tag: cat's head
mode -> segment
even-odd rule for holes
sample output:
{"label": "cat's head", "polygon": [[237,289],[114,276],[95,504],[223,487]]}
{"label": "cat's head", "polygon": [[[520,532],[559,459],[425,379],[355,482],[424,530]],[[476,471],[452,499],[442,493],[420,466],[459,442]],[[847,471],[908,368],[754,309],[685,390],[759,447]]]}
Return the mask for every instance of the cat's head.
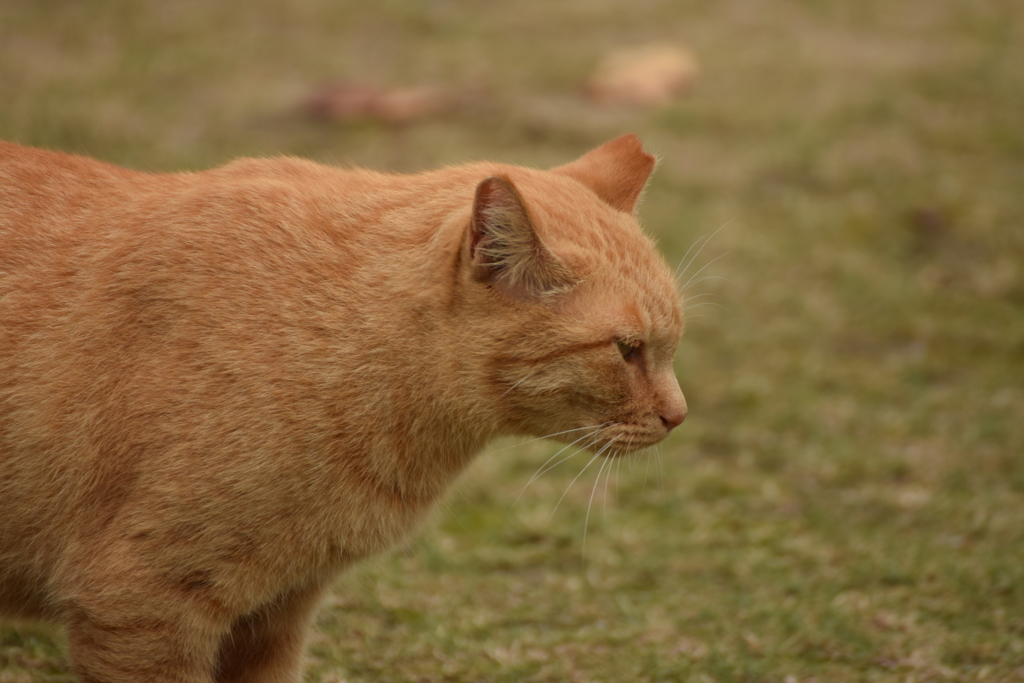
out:
{"label": "cat's head", "polygon": [[465,284],[478,316],[468,337],[482,361],[477,369],[501,416],[503,431],[546,436],[613,455],[658,443],[685,418],[687,407],[671,365],[683,328],[682,299],[671,272],[635,219],[633,211],[655,163],[634,135],[615,139],[569,164],[545,172],[506,166],[477,185],[470,228],[464,246]]}

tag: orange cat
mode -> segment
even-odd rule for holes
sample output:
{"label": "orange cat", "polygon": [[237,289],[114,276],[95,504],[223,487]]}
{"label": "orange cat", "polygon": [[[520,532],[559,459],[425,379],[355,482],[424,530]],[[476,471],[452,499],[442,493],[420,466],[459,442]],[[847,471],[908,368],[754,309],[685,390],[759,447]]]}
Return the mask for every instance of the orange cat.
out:
{"label": "orange cat", "polygon": [[150,175],[78,157],[0,143],[0,613],[67,623],[73,667],[83,681],[272,682],[299,681],[304,638],[322,594],[338,570],[394,544],[412,529],[487,441],[502,434],[553,435],[613,456],[656,443],[685,418],[686,406],[670,364],[683,327],[681,303],[672,276],[631,215],[654,163],[634,136],[624,136],[550,172],[484,162],[408,176],[331,168],[296,159],[247,159],[201,173]]}

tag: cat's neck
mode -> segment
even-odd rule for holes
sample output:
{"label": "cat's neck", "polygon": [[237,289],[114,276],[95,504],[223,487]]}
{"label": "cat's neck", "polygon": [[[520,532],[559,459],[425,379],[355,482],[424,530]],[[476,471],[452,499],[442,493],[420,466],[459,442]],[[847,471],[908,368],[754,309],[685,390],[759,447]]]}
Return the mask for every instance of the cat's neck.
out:
{"label": "cat's neck", "polygon": [[[354,238],[378,245],[374,257],[392,262],[382,270],[379,261],[366,269],[358,289],[363,293],[358,316],[364,321],[356,335],[362,340],[365,374],[357,384],[362,395],[355,402],[353,426],[360,436],[355,453],[359,469],[384,493],[429,504],[444,492],[459,473],[488,442],[502,431],[493,418],[494,411],[468,366],[474,357],[465,347],[466,321],[453,314],[458,305],[457,273],[468,216],[458,209],[467,202],[458,192],[438,192],[434,185],[442,183],[450,190],[453,178],[425,174],[406,178],[387,194],[387,204],[365,210]],[[467,174],[463,195],[472,194],[472,174]],[[381,177],[381,183],[393,183],[392,177]],[[381,254],[381,244],[389,247]]]}

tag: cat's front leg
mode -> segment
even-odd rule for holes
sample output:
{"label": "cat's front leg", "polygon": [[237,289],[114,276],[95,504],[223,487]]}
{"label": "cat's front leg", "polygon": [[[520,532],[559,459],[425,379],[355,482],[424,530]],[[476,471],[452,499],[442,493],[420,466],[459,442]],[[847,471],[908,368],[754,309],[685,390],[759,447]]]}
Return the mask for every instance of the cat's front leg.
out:
{"label": "cat's front leg", "polygon": [[67,622],[72,666],[82,683],[213,683],[218,646],[233,622],[232,606],[223,592],[217,592],[206,572],[181,570],[178,566],[185,553],[172,554],[173,544],[154,545],[150,533],[127,534],[123,524],[112,522],[102,534],[74,540],[56,576],[57,597]]}
{"label": "cat's front leg", "polygon": [[296,683],[301,679],[303,654],[307,634],[323,593],[323,586],[317,585],[285,593],[258,610],[239,618],[222,641],[218,657],[216,682],[221,683]]}
{"label": "cat's front leg", "polygon": [[187,614],[167,603],[158,605],[145,601],[127,600],[123,602],[108,599],[101,609],[74,608],[69,614],[68,629],[72,666],[82,683],[136,683],[143,680],[149,683],[213,683],[214,660],[220,634],[198,624]]}

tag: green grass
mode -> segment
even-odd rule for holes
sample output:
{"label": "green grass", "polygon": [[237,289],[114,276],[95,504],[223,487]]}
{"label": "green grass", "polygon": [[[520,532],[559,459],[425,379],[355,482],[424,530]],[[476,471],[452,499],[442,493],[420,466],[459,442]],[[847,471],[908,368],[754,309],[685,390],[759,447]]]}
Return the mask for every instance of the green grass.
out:
{"label": "green grass", "polygon": [[[556,446],[498,444],[481,459],[415,542],[344,576],[320,620],[308,674],[309,681],[975,681],[1024,681],[1024,4],[1007,0],[807,0],[723,1],[411,2],[49,2],[0,4],[0,137],[154,170],[200,169],[240,155],[298,154],[324,161],[406,171],[482,158],[551,166],[623,132],[638,132],[662,160],[640,214],[671,260],[720,227],[690,268],[715,277],[692,288],[717,306],[695,307],[676,363],[691,415],[658,454],[622,464],[607,483],[590,467],[552,509],[587,460],[582,454],[518,492]],[[703,79],[691,96],[658,111],[599,110],[581,100],[582,82],[603,52],[618,45],[663,38],[688,41],[703,63]],[[488,97],[463,111],[402,128],[365,123],[313,124],[295,112],[306,89],[329,77],[389,83],[482,83]],[[59,632],[50,628],[0,626],[0,683],[70,679]]]}

